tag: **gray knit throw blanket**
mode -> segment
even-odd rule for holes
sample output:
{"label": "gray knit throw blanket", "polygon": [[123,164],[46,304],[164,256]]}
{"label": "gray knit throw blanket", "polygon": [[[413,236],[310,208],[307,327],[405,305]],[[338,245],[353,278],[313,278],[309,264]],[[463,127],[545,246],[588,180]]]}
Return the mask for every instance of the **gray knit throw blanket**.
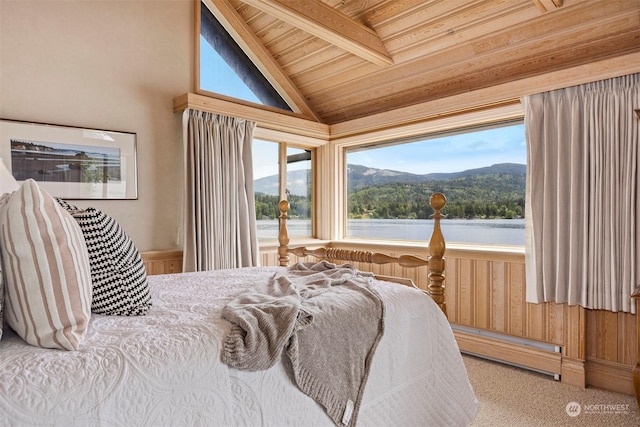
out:
{"label": "gray knit throw blanket", "polygon": [[290,360],[295,382],[302,391],[319,403],[337,426],[355,426],[362,396],[375,350],[384,330],[384,308],[380,297],[370,286],[372,274],[360,272],[348,264],[339,266],[323,261],[316,263],[299,263],[290,267],[285,275],[276,274],[265,288],[251,290],[237,297],[223,309],[222,317],[233,324],[224,342],[223,362],[236,369],[249,370],[264,370],[274,365],[284,352]]}

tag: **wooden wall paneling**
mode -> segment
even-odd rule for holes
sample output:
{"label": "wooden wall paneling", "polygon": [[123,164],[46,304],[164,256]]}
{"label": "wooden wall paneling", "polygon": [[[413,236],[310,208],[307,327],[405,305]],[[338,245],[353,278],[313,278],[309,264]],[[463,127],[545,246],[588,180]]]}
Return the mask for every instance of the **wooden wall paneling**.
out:
{"label": "wooden wall paneling", "polygon": [[633,394],[632,368],[635,364],[636,351],[634,340],[629,338],[637,331],[637,327],[633,325],[636,319],[635,315],[620,312],[616,313],[603,310],[586,310],[586,328],[589,333],[585,348],[586,352],[585,372],[587,385],[595,386],[622,393]]}
{"label": "wooden wall paneling", "polygon": [[545,303],[547,308],[546,313],[546,326],[547,330],[546,333],[547,341],[556,345],[562,346],[564,342],[564,313],[565,305],[553,303]]}
{"label": "wooden wall paneling", "polygon": [[585,350],[586,344],[586,311],[583,307],[577,306],[569,306],[563,303],[564,309],[564,344],[561,349],[563,357],[561,378],[562,382],[582,387],[587,385],[586,379],[585,362],[586,354]]}
{"label": "wooden wall paneling", "polygon": [[596,330],[595,341],[597,342],[596,351],[596,358],[609,361],[614,361],[618,359],[618,348],[617,313],[597,310],[599,311],[595,313],[595,332]]}
{"label": "wooden wall paneling", "polygon": [[[598,344],[596,339],[591,339],[593,340],[588,340],[585,344],[585,351],[586,357],[596,358],[598,351]],[[593,310],[587,310],[585,316],[586,314],[586,325],[589,330],[597,330],[597,311]]]}
{"label": "wooden wall paneling", "polygon": [[[393,276],[410,278],[418,288],[426,291],[428,288],[428,267],[423,267],[411,268],[394,265],[397,271]],[[400,254],[394,254],[394,256],[398,256]]]}
{"label": "wooden wall paneling", "polygon": [[278,265],[278,257],[277,252],[270,252],[266,253],[261,251],[260,255],[261,261],[261,265],[266,266],[274,266]]}
{"label": "wooden wall paneling", "polygon": [[546,315],[547,313],[547,304],[543,303],[539,304],[526,303],[525,310],[525,336],[530,339],[541,341],[546,341],[546,332],[548,323]]}
{"label": "wooden wall paneling", "polygon": [[621,320],[623,326],[619,332],[618,339],[621,346],[621,356],[618,361],[631,366],[635,365],[638,358],[638,343],[631,337],[638,337],[637,314],[636,315],[629,313],[619,313]]}
{"label": "wooden wall paneling", "polygon": [[[379,265],[378,271],[374,274],[376,274],[393,277],[403,277],[403,272],[397,271],[397,265],[395,264],[387,264],[385,265]],[[415,284],[415,279],[412,278],[414,277],[406,277],[411,279],[413,279]]]}
{"label": "wooden wall paneling", "polygon": [[564,314],[565,318],[564,321],[565,327],[564,336],[565,334],[563,353],[566,356],[571,358],[584,360],[586,356],[586,343],[585,339],[586,323],[586,310],[579,306],[569,306],[566,304],[562,304],[565,308]]}
{"label": "wooden wall paneling", "polygon": [[525,318],[524,314],[526,305],[523,283],[520,279],[522,275],[522,268],[519,268],[517,264],[509,263],[508,274],[508,288],[509,295],[508,306],[508,313],[507,317],[508,321],[508,333],[515,336],[524,336],[525,326],[524,324]]}
{"label": "wooden wall paneling", "polygon": [[505,310],[508,301],[507,297],[506,268],[506,263],[504,262],[497,261],[492,263],[493,267],[491,272],[492,276],[492,296],[490,309],[491,311],[492,329],[497,332],[502,333],[507,333]]}
{"label": "wooden wall paneling", "polygon": [[477,260],[475,263],[475,270],[474,274],[475,278],[473,298],[471,300],[473,305],[474,319],[473,323],[475,327],[490,330],[494,328],[491,322],[491,306],[490,302],[492,298],[491,288],[491,278],[492,262],[485,260]]}
{"label": "wooden wall paneling", "polygon": [[445,277],[445,299],[447,303],[447,312],[450,323],[460,323],[460,306],[458,303],[458,291],[457,280],[458,262],[457,258],[446,256]]}
{"label": "wooden wall paneling", "polygon": [[474,290],[474,278],[475,268],[474,261],[469,259],[460,259],[458,263],[458,283],[456,284],[458,291],[458,303],[460,307],[459,320],[461,324],[474,327],[474,315],[475,317],[473,301],[475,295]]}
{"label": "wooden wall paneling", "polygon": [[586,357],[592,359],[604,360],[631,365],[635,364],[637,353],[637,349],[634,340],[628,337],[634,337],[637,332],[636,315],[621,312],[615,313],[602,310],[586,310],[586,317],[587,329],[590,331],[595,331],[595,339],[589,339],[586,344]]}
{"label": "wooden wall paneling", "polygon": [[[417,284],[416,279],[418,278],[415,271],[405,269],[397,264],[387,264],[385,265],[378,265],[378,270],[375,274],[385,275],[395,277],[403,277],[408,278],[412,280]],[[396,256],[396,254],[391,253],[392,256]]]}

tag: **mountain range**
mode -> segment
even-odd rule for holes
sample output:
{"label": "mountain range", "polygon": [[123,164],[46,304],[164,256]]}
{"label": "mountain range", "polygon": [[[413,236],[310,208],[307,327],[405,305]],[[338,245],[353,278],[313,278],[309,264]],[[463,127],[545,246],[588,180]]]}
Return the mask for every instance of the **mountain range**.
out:
{"label": "mountain range", "polygon": [[[510,175],[521,178],[523,183],[526,172],[526,164],[502,163],[485,167],[465,170],[457,172],[444,173],[415,174],[406,172],[373,168],[365,166],[351,164],[347,165],[347,183],[349,191],[390,184],[420,184],[453,180],[463,178],[470,178],[491,175]],[[289,172],[289,180],[287,188],[291,194],[306,196],[309,170],[298,170]],[[278,174],[254,180],[254,192],[270,195],[278,195]]]}

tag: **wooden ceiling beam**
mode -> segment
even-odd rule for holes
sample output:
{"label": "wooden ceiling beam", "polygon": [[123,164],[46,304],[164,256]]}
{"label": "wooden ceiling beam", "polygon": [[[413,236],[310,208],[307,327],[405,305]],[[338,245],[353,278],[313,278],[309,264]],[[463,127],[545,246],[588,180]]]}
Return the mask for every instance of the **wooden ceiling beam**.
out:
{"label": "wooden ceiling beam", "polygon": [[242,18],[227,0],[203,0],[204,4],[214,15],[245,53],[291,107],[298,112],[319,122],[321,121],[319,117],[313,110],[304,96],[284,71]]}
{"label": "wooden ceiling beam", "polygon": [[531,0],[536,7],[543,13],[550,12],[559,8],[563,6],[563,0]]}
{"label": "wooden ceiling beam", "polygon": [[383,66],[390,65],[394,62],[376,32],[326,4],[317,0],[240,0],[272,16],[326,41],[370,62]]}

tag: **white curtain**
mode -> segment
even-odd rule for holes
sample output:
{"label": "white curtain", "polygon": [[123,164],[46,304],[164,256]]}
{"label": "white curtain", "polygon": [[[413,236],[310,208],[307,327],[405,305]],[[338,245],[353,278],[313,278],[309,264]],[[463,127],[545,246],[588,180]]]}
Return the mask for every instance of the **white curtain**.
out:
{"label": "white curtain", "polygon": [[254,203],[252,156],[251,149],[255,122],[188,109],[184,112],[183,123],[185,183],[184,238],[183,271],[199,271],[260,265]]}
{"label": "white curtain", "polygon": [[640,73],[524,97],[527,149],[526,244],[526,269],[527,301],[535,303],[549,301],[612,311],[636,312],[630,296],[640,283],[640,238],[638,196],[640,178],[639,121],[633,109],[640,108]]}

